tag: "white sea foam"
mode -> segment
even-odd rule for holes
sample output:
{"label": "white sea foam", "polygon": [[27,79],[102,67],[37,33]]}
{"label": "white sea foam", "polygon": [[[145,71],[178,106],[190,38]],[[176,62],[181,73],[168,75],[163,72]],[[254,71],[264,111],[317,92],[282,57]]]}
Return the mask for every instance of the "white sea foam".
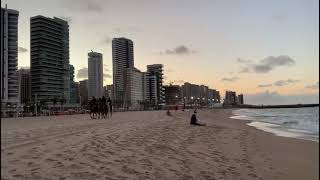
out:
{"label": "white sea foam", "polygon": [[233,111],[234,116],[230,118],[237,119],[246,120],[250,120],[253,122],[248,123],[248,125],[264,131],[272,133],[278,136],[290,137],[295,138],[310,140],[319,142],[319,107],[314,108],[308,108],[286,109],[241,109]]}

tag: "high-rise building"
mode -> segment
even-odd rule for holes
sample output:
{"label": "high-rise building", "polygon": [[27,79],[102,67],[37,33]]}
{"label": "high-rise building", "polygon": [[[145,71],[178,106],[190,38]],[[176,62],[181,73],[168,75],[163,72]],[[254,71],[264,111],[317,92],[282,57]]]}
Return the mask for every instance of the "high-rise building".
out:
{"label": "high-rise building", "polygon": [[85,80],[79,81],[79,85],[80,101],[81,105],[84,106],[88,104],[88,81],[87,79]]}
{"label": "high-rise building", "polygon": [[215,92],[214,101],[216,103],[220,103],[221,101],[221,99],[219,91],[216,90]]}
{"label": "high-rise building", "polygon": [[18,72],[18,77],[19,91],[18,92],[19,96],[19,100],[20,104],[24,104],[31,100],[31,82],[30,69],[19,69]]}
{"label": "high-rise building", "polygon": [[171,85],[167,86],[163,86],[165,93],[165,101],[166,105],[175,105],[179,103],[180,101],[181,103],[180,90],[180,86],[176,85]]}
{"label": "high-rise building", "polygon": [[181,87],[182,95],[182,99],[184,99],[185,103],[188,104],[199,103],[202,105],[204,105],[216,103],[220,103],[220,98],[219,91],[215,90],[216,89],[211,89],[207,86],[203,85],[199,85],[193,84],[187,82],[182,85]]}
{"label": "high-rise building", "polygon": [[238,104],[240,105],[244,104],[243,94],[239,94],[241,95],[238,95]]}
{"label": "high-rise building", "polygon": [[226,91],[225,96],[224,105],[228,106],[232,106],[237,104],[238,103],[237,98],[236,92],[230,91]]}
{"label": "high-rise building", "polygon": [[192,103],[192,105],[195,101],[199,101],[200,99],[201,94],[201,90],[199,85],[193,84],[187,82],[183,84],[181,88],[183,92],[182,95],[183,93],[183,98],[185,99],[185,103],[189,104]]}
{"label": "high-rise building", "polygon": [[209,92],[208,94],[209,89],[208,86],[202,85],[200,85],[200,100],[199,100],[202,105],[206,105],[208,102],[208,98]]}
{"label": "high-rise building", "polygon": [[106,88],[106,98],[108,98],[112,99],[113,95],[113,85],[111,84],[112,85],[107,85]]}
{"label": "high-rise building", "polygon": [[72,104],[78,104],[80,102],[80,98],[79,83],[77,82],[73,82],[73,81],[69,84],[71,84],[70,89],[70,99],[69,103]]}
{"label": "high-rise building", "polygon": [[117,104],[122,105],[124,101],[125,93],[126,89],[125,80],[125,72],[127,68],[133,68],[134,66],[134,58],[133,41],[129,39],[125,38],[121,37],[123,38],[114,38],[112,41],[112,46],[113,68],[113,89],[114,87],[113,95],[113,99]]}
{"label": "high-rise building", "polygon": [[147,72],[143,72],[143,86],[144,98],[143,98],[146,103],[150,106],[154,106],[154,105],[158,104],[158,100],[157,91],[158,87],[157,86],[157,79],[156,75],[149,75],[151,74]]}
{"label": "high-rise building", "polygon": [[30,64],[31,70],[31,79],[32,97],[34,98],[36,94],[38,99],[42,99],[46,98],[51,99],[56,97],[59,98],[64,98],[69,103],[70,90],[69,55],[69,26],[67,22],[61,19],[55,17],[53,18],[44,17],[39,15],[40,16],[31,17],[30,25],[31,29],[31,60]]}
{"label": "high-rise building", "polygon": [[209,89],[208,93],[209,91],[208,99],[211,104],[218,103],[220,103],[220,96],[219,91],[218,91],[214,89]]}
{"label": "high-rise building", "polygon": [[12,103],[17,104],[19,100],[18,97],[18,85],[17,68],[18,62],[17,58],[18,52],[18,20],[19,12],[11,9],[7,9],[7,4],[6,7],[1,9],[1,103],[5,103],[9,102]]}
{"label": "high-rise building", "polygon": [[74,82],[74,70],[75,70],[73,65],[70,64],[69,66],[69,70],[70,82]]}
{"label": "high-rise building", "polygon": [[213,105],[214,104],[214,100],[216,91],[215,89],[208,89],[208,98],[207,96],[210,105]]}
{"label": "high-rise building", "polygon": [[[148,92],[146,92],[150,94],[149,97],[153,97],[157,98],[155,100],[151,99],[151,103],[152,102],[157,106],[162,105],[164,102],[165,96],[163,86],[163,65],[161,64],[154,64],[150,65],[147,65],[147,76],[151,77],[152,78],[148,81],[155,80],[155,87],[149,87],[150,90],[153,90],[153,88],[156,88],[155,94],[154,96],[152,91]],[[151,85],[152,85],[152,83],[148,83]]]}
{"label": "high-rise building", "polygon": [[124,100],[126,106],[130,107],[132,109],[138,109],[140,108],[140,104],[143,100],[144,94],[143,89],[143,73],[139,70],[135,68],[127,68],[127,69],[125,72],[125,76],[126,92]]}
{"label": "high-rise building", "polygon": [[88,95],[90,100],[92,97],[99,98],[103,96],[104,95],[103,90],[103,57],[101,53],[93,52],[89,52],[88,55]]}
{"label": "high-rise building", "polygon": [[69,102],[67,103],[71,104],[75,104],[79,102],[79,83],[75,82],[74,81],[74,66],[70,64],[69,67],[69,73],[70,83],[70,87]]}

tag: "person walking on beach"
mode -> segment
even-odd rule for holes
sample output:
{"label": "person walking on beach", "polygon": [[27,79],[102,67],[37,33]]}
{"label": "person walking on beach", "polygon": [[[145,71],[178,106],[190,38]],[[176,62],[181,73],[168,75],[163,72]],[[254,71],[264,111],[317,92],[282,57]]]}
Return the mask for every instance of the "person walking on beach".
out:
{"label": "person walking on beach", "polygon": [[110,117],[112,117],[112,102],[110,98],[110,96],[107,101],[108,105],[109,103],[110,113]]}
{"label": "person walking on beach", "polygon": [[196,125],[201,126],[205,126],[206,124],[199,123],[196,116],[197,110],[194,110],[194,112],[192,116],[191,117],[190,125]]}

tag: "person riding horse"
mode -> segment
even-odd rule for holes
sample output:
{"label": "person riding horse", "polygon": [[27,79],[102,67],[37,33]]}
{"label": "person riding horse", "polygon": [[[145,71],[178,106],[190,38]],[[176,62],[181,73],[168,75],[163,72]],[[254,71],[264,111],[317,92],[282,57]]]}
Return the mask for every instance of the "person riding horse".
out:
{"label": "person riding horse", "polygon": [[108,105],[105,97],[100,98],[97,100],[93,95],[92,100],[89,101],[90,115],[91,119],[95,119],[95,114],[97,118],[103,118],[108,117]]}
{"label": "person riding horse", "polygon": [[103,96],[100,101],[99,112],[100,110],[101,118],[109,117],[108,116],[108,105],[105,97]]}
{"label": "person riding horse", "polygon": [[95,114],[97,114],[98,110],[97,105],[97,101],[95,97],[93,96],[91,100],[89,101],[90,115],[91,119],[95,119]]}

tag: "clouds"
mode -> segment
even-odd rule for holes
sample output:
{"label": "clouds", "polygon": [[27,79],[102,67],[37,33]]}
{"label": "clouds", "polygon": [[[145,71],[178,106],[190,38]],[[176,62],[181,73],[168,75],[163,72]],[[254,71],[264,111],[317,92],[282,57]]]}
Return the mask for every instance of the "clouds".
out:
{"label": "clouds", "polygon": [[292,79],[288,79],[286,80],[280,80],[276,81],[272,84],[262,84],[258,85],[259,88],[263,88],[267,87],[276,86],[280,87],[281,86],[287,86],[291,84],[298,83],[296,82],[300,82],[300,80]]}
{"label": "clouds", "polygon": [[132,33],[142,32],[142,29],[136,26],[129,26],[125,27],[121,27],[113,28],[113,32],[117,34],[121,34]]}
{"label": "clouds", "polygon": [[107,65],[104,64],[103,67],[103,73],[104,71],[103,76],[104,81],[107,81],[105,80],[109,79],[113,77],[108,73],[106,72],[109,72],[109,68],[108,70]]}
{"label": "clouds", "polygon": [[267,105],[284,104],[294,104],[313,103],[319,103],[319,94],[304,94],[288,95],[284,95],[280,94],[276,91],[271,92],[268,90],[264,91],[266,92],[262,92],[254,94],[248,94],[244,95],[244,100],[246,104],[263,104]]}
{"label": "clouds", "polygon": [[237,77],[232,77],[230,78],[222,78],[221,81],[233,82],[238,80],[241,78]]}
{"label": "clouds", "polygon": [[72,21],[72,17],[61,16],[57,17],[59,18],[66,21],[70,24]]}
{"label": "clouds", "polygon": [[112,78],[112,76],[111,75],[107,73],[103,73],[103,77],[104,81],[110,78]]}
{"label": "clouds", "polygon": [[[85,67],[80,69],[77,72],[77,78],[80,79],[87,79],[88,77],[88,68]],[[107,65],[103,65],[103,79],[105,82],[108,78],[109,79],[113,77],[108,73],[106,72],[109,72],[109,68],[108,70]]]}
{"label": "clouds", "polygon": [[253,61],[249,60],[246,60],[239,58],[237,60],[238,63],[251,63]]}
{"label": "clouds", "polygon": [[103,40],[102,43],[105,44],[111,44],[112,42],[112,38],[110,36],[106,36]]}
{"label": "clouds", "polygon": [[28,49],[24,48],[19,46],[18,49],[19,54],[20,53],[24,53],[28,52]]}
{"label": "clouds", "polygon": [[79,69],[77,72],[77,78],[80,79],[88,78],[88,68],[84,67],[86,68]]}
{"label": "clouds", "polygon": [[274,82],[274,85],[277,86],[287,86],[287,85],[295,83],[301,81],[299,80],[287,79],[289,80],[281,80]]}
{"label": "clouds", "polygon": [[103,1],[101,0],[79,0],[75,1],[71,0],[63,0],[62,2],[64,7],[68,9],[73,11],[84,12],[94,12],[99,13],[103,11]]}
{"label": "clouds", "polygon": [[160,54],[176,55],[185,55],[197,53],[197,51],[191,49],[184,45],[180,45],[176,47],[170,50],[170,49],[165,50],[164,52],[160,52]]}
{"label": "clouds", "polygon": [[316,83],[311,85],[308,85],[304,88],[311,89],[318,90],[319,88],[319,81],[317,82]]}
{"label": "clouds", "polygon": [[287,67],[295,65],[295,61],[293,59],[286,55],[281,55],[276,57],[272,56],[267,57],[261,60],[257,63],[249,63],[251,62],[247,60],[247,61],[239,59],[236,61],[244,63],[244,62],[249,64],[244,67],[243,66],[239,72],[240,73],[268,73],[275,69],[279,67]]}
{"label": "clouds", "polygon": [[262,85],[258,85],[258,87],[263,88],[267,87],[271,87],[273,85],[271,84],[260,84]]}

